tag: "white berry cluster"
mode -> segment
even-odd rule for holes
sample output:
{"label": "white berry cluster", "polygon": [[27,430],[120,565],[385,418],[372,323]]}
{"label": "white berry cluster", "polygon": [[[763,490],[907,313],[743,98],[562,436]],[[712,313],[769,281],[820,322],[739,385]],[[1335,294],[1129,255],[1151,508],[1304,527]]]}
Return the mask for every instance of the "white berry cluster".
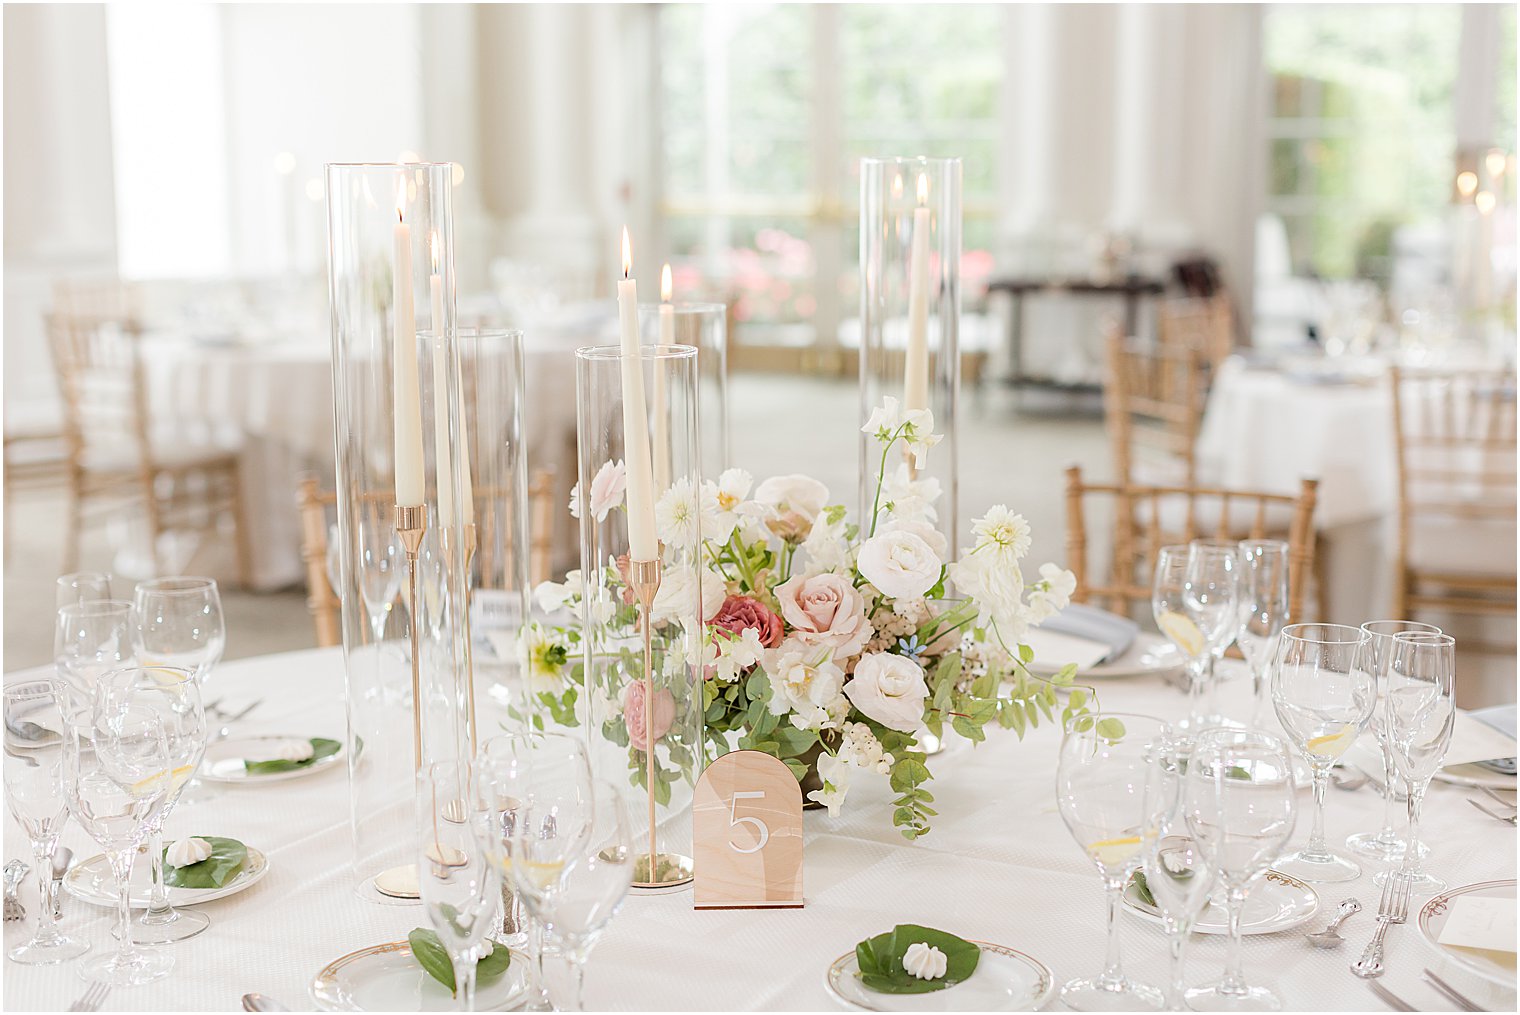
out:
{"label": "white berry cluster", "polygon": [[838,758],[863,769],[872,770],[884,775],[889,773],[893,759],[891,755],[883,751],[882,745],[866,724],[847,722],[842,727],[843,738],[837,753]]}

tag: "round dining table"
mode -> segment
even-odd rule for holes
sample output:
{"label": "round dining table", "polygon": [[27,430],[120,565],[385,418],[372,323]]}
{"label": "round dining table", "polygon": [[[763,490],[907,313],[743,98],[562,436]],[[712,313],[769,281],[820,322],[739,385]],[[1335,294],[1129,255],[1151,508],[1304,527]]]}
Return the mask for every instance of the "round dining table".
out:
{"label": "round dining table", "polygon": [[[891,827],[892,799],[884,780],[858,777],[839,816],[811,810],[805,814],[805,909],[693,911],[691,892],[628,898],[592,954],[585,984],[589,1010],[836,1010],[825,985],[825,970],[860,940],[914,922],[1022,951],[1050,967],[1054,984],[1099,971],[1104,958],[1104,897],[1096,871],[1062,823],[1053,787],[1060,730],[1044,722],[1023,737],[997,729],[979,746],[954,738],[932,763],[936,816],[929,835],[909,843]],[[167,821],[166,836],[232,836],[268,854],[268,874],[246,891],[200,906],[212,922],[207,932],[172,946],[176,962],[170,975],[147,985],[111,991],[105,1010],[236,1010],[244,993],[259,992],[297,1010],[312,1010],[309,983],[326,964],[357,949],[403,939],[428,920],[419,905],[380,905],[360,899],[350,865],[349,798],[343,765],[261,786],[216,786],[209,799],[180,806]],[[1247,978],[1274,986],[1289,1010],[1382,1010],[1383,1004],[1349,968],[1371,936],[1378,895],[1371,865],[1356,882],[1317,886],[1319,910],[1295,929],[1243,939]],[[236,732],[343,737],[343,656],[334,648],[243,659],[224,664],[206,681],[206,697],[232,711],[257,701]],[[1453,885],[1515,877],[1516,829],[1468,805],[1476,791],[1436,783],[1427,797],[1424,826],[1429,869]],[[1516,995],[1456,968],[1418,936],[1415,902],[1409,921],[1388,934],[1387,971],[1379,982],[1417,1009],[1454,1010],[1420,975],[1428,967],[1487,1008],[1513,1010]],[[36,968],[5,962],[3,993],[6,1010],[63,1010],[85,991],[76,962]],[[1177,718],[1186,712],[1186,698],[1158,677],[1108,678],[1097,687],[1101,708]],[[1121,915],[1125,969],[1136,978],[1160,984],[1166,976],[1166,942],[1160,927],[1126,910]],[[1328,829],[1332,842],[1378,826],[1384,804],[1369,784],[1355,791],[1328,790]],[[62,927],[100,949],[111,948],[111,911],[66,896]],[[1364,910],[1342,928],[1349,943],[1336,951],[1310,947],[1303,934],[1320,928],[1343,898],[1358,897]],[[1194,984],[1219,977],[1226,949],[1222,936],[1197,936],[1189,952],[1187,978]],[[80,861],[100,852],[72,821],[61,838]],[[25,836],[8,817],[4,839],[5,858],[29,858]],[[1250,681],[1232,678],[1222,688],[1225,704],[1242,708]],[[31,933],[31,918],[4,924],[7,949]],[[1302,841],[1310,826],[1310,794],[1303,789],[1295,841]],[[24,904],[34,909],[35,874],[24,883]]]}

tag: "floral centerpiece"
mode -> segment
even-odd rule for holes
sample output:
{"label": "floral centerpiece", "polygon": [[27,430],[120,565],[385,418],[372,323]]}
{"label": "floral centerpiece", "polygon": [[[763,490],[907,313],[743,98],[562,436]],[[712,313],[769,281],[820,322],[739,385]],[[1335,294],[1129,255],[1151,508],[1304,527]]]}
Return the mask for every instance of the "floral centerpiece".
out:
{"label": "floral centerpiece", "polygon": [[[785,762],[798,778],[808,800],[836,814],[857,777],[885,777],[896,794],[893,822],[909,840],[926,833],[934,813],[925,733],[943,737],[947,728],[976,743],[990,723],[1016,731],[1086,711],[1088,692],[1073,686],[1062,704],[1055,688],[1072,684],[1071,667],[1046,680],[1029,673],[1032,651],[1020,641],[1028,629],[1065,606],[1075,585],[1071,573],[1047,562],[1029,582],[1021,569],[1031,538],[1025,519],[999,504],[973,523],[974,543],[953,556],[935,523],[938,483],[916,474],[938,439],[929,410],[904,410],[888,396],[863,429],[882,445],[872,513],[857,526],[819,481],[800,475],[778,476],[755,485],[748,473],[734,468],[699,486],[677,478],[657,503],[656,518],[664,548],[700,563],[663,583],[652,609],[656,629],[671,614],[699,609],[706,633],[689,664],[700,666],[706,747],[712,758],[737,748],[763,751]],[[567,607],[573,619],[562,626],[528,625],[524,631],[525,663],[541,713],[562,724],[574,724],[591,638],[588,623],[632,634],[638,621],[631,598],[587,604],[588,584],[572,571],[563,583],[544,583],[535,595],[547,613]],[[657,699],[647,730],[641,684],[628,684],[619,728],[602,731],[637,755],[661,738],[670,703]],[[623,504],[625,483],[622,462],[603,465],[585,496],[573,490],[571,512],[591,511],[599,520]],[[626,586],[626,561],[609,561],[609,578]],[[632,782],[643,785],[643,761],[633,757]]]}

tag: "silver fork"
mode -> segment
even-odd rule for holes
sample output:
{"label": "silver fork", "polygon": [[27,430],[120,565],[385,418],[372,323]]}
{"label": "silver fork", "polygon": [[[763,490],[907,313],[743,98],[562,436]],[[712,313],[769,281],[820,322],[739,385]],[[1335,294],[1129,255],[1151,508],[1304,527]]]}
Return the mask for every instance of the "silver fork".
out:
{"label": "silver fork", "polygon": [[98,1011],[111,989],[111,985],[103,982],[93,982],[85,992],[67,1011],[74,1012],[94,1012]]}
{"label": "silver fork", "polygon": [[1369,985],[1373,992],[1391,1008],[1398,1011],[1412,1012],[1418,1010],[1376,982],[1372,980]]}
{"label": "silver fork", "polygon": [[1351,967],[1351,971],[1360,978],[1369,979],[1381,976],[1385,970],[1383,959],[1385,937],[1391,925],[1404,923],[1407,917],[1411,886],[1410,880],[1390,871],[1383,887],[1377,915],[1377,928],[1372,939],[1362,955]]}
{"label": "silver fork", "polygon": [[1494,811],[1472,798],[1467,798],[1467,802],[1487,815],[1501,821],[1509,823],[1513,826],[1520,827],[1520,811],[1513,815],[1505,815]]}
{"label": "silver fork", "polygon": [[1479,787],[1481,792],[1500,805],[1513,809],[1520,809],[1517,805],[1516,801],[1511,800],[1507,800],[1491,787]]}

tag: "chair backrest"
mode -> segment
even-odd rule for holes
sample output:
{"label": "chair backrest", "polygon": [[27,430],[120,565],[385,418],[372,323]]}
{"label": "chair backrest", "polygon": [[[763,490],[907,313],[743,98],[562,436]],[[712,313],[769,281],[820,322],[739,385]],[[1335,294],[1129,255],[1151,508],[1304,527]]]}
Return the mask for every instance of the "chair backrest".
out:
{"label": "chair backrest", "polygon": [[[1305,617],[1303,606],[1315,552],[1313,520],[1318,480],[1302,479],[1299,496],[1192,486],[1140,486],[1124,484],[1087,484],[1078,465],[1067,468],[1067,564],[1077,579],[1073,602],[1098,602],[1114,612],[1128,615],[1136,603],[1149,603],[1151,574],[1160,547],[1200,538],[1223,539],[1262,539],[1282,534],[1272,515],[1287,516],[1286,535],[1289,546],[1289,615],[1296,620]],[[1088,512],[1094,500],[1108,500],[1112,513],[1112,540],[1106,566],[1094,569],[1090,558]],[[1101,583],[1093,580],[1094,573],[1103,574]]]}
{"label": "chair backrest", "polygon": [[1220,289],[1209,296],[1169,296],[1160,301],[1157,311],[1158,344],[1190,350],[1201,357],[1207,368],[1212,371],[1232,352],[1234,344],[1233,308],[1227,291]]}
{"label": "chair backrest", "polygon": [[328,531],[328,511],[336,508],[336,494],[323,492],[316,475],[306,474],[300,480],[298,494],[302,531],[302,559],[306,567],[307,589],[307,605],[315,626],[318,647],[338,645],[342,640],[340,620],[341,603],[329,580],[327,562],[329,548]]}
{"label": "chair backrest", "polygon": [[135,460],[136,469],[147,470],[151,461],[148,411],[142,365],[139,356],[140,329],[134,318],[53,312],[46,316],[47,333],[64,410],[64,434],[74,467],[86,467],[94,456],[110,456],[113,461]]}
{"label": "chair backrest", "polygon": [[1196,481],[1195,449],[1207,392],[1209,365],[1192,347],[1176,342],[1147,343],[1127,337],[1114,322],[1106,335],[1106,367],[1104,375],[1104,413],[1113,455],[1116,476],[1124,483],[1136,481],[1135,471],[1141,457],[1149,454],[1162,460],[1168,474],[1187,486]]}

